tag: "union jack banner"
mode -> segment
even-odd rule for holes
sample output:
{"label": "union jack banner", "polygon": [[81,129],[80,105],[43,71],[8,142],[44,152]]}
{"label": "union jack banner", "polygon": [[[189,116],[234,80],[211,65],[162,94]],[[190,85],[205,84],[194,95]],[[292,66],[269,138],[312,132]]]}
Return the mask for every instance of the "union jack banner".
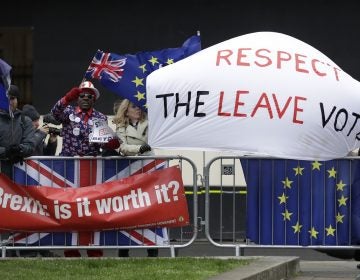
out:
{"label": "union jack banner", "polygon": [[[58,157],[55,159],[28,159],[23,165],[17,164],[14,169],[14,180],[16,183],[28,186],[36,185],[45,186],[51,186],[57,188],[72,188],[83,187],[111,181],[137,174],[149,172],[167,167],[167,162],[163,160],[150,159],[146,160],[76,158],[68,159],[64,159]],[[150,229],[145,229],[121,231],[82,232],[46,233],[16,233],[10,236],[6,243],[11,244],[23,244],[35,246],[48,246],[55,245],[60,246],[97,245],[101,246],[110,245],[118,246],[141,245],[165,245],[169,242],[167,228],[154,228]]]}

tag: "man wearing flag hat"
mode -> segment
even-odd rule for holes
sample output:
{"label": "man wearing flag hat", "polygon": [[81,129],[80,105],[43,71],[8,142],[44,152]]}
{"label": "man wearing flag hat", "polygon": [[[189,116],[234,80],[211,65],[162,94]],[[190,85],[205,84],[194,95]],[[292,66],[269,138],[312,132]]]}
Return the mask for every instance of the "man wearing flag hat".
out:
{"label": "man wearing flag hat", "polygon": [[[74,87],[61,98],[54,106],[51,111],[54,118],[62,124],[62,129],[60,134],[63,138],[62,150],[60,154],[62,156],[96,156],[101,155],[101,149],[114,150],[120,146],[120,142],[117,137],[112,138],[106,143],[94,142],[90,140],[93,133],[93,127],[95,122],[103,121],[107,122],[107,116],[93,108],[94,104],[100,96],[98,89],[96,89],[92,83],[88,81],[85,81],[81,83],[79,87]],[[65,250],[63,254],[67,257],[80,257],[81,255],[78,250]],[[101,250],[87,250],[88,257],[100,257],[103,255]],[[78,105],[71,105],[74,101]]]}
{"label": "man wearing flag hat", "polygon": [[[61,134],[63,138],[63,144],[60,156],[96,156],[101,154],[101,149],[117,149],[120,144],[118,138],[113,138],[107,143],[90,142],[89,136],[91,136],[93,124],[97,120],[102,120],[107,121],[107,117],[102,113],[94,109],[94,104],[100,96],[98,89],[96,89],[92,83],[88,81],[84,81],[77,87],[72,88],[68,93],[57,102],[51,111],[55,119],[60,122],[63,126]],[[77,106],[70,105],[71,103],[77,101]]]}

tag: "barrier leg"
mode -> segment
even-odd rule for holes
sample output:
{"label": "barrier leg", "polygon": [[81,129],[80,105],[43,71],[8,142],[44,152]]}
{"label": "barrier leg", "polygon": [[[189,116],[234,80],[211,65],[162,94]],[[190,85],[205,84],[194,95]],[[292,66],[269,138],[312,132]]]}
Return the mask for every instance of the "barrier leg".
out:
{"label": "barrier leg", "polygon": [[240,252],[239,254],[240,250],[240,246],[238,245],[236,245],[235,248],[235,255],[236,257],[240,256]]}
{"label": "barrier leg", "polygon": [[175,249],[174,245],[171,245],[170,248],[171,257],[174,258],[176,257],[175,250]]}

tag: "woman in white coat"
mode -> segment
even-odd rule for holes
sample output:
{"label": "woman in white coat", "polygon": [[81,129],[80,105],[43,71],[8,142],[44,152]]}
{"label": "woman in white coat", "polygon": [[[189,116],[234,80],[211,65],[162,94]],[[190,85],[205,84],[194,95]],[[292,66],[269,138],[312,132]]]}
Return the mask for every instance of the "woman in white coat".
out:
{"label": "woman in white coat", "polygon": [[116,125],[116,130],[117,136],[121,139],[122,143],[119,150],[121,154],[125,156],[144,155],[153,155],[155,154],[151,151],[151,147],[147,144],[148,134],[148,123],[146,113],[144,112],[138,107],[125,98],[120,104],[118,108],[117,112],[112,122]]}
{"label": "woman in white coat", "polygon": [[[148,123],[146,113],[144,112],[138,107],[125,98],[120,104],[118,108],[115,116],[113,122],[116,126],[116,131],[117,135],[122,142],[120,146],[119,151],[123,156],[146,155],[150,156],[154,154],[150,147],[147,143],[148,135]],[[129,257],[129,249],[120,249],[118,253],[118,257]],[[158,257],[158,249],[147,249],[148,257]]]}

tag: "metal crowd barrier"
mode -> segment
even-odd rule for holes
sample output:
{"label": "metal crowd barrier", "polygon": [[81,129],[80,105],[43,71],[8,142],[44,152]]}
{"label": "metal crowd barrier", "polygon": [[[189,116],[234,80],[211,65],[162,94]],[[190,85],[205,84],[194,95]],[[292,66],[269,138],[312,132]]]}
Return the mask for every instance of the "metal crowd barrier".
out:
{"label": "metal crowd barrier", "polygon": [[348,157],[324,162],[288,160],[284,159],[257,157],[217,157],[209,161],[204,170],[205,184],[205,234],[210,243],[218,247],[227,248],[235,248],[235,256],[244,255],[244,248],[307,248],[319,250],[334,250],[343,249],[360,250],[360,225],[359,221],[360,213],[360,164],[359,157]]}
{"label": "metal crowd barrier", "polygon": [[[1,247],[1,255],[3,259],[8,251],[23,250],[70,250],[99,249],[103,250],[112,249],[137,249],[164,248],[170,250],[171,257],[176,257],[176,250],[187,247],[193,243],[197,236],[198,229],[197,172],[195,164],[189,159],[182,156],[132,157],[48,157],[28,157],[22,165],[18,164],[14,168],[14,181],[26,185],[42,185],[58,187],[66,180],[76,186],[81,180],[93,184],[114,180],[129,176],[136,172],[140,173],[167,166],[179,165],[182,173],[183,181],[189,182],[186,188],[191,190],[191,196],[187,196],[190,219],[190,226],[175,228],[164,228],[164,232],[157,233],[139,230],[134,234],[130,231],[112,231],[110,236],[108,231],[94,233],[91,237],[90,245],[80,245],[77,233],[48,233],[4,232],[0,233]],[[149,240],[153,241],[150,246]]]}
{"label": "metal crowd barrier", "polygon": [[[137,246],[130,237],[128,243],[120,242],[117,235],[124,234],[119,232],[115,236],[109,237],[104,232],[94,235],[91,245],[81,246],[78,241],[64,237],[64,244],[59,245],[57,233],[49,233],[46,244],[39,242],[33,245],[34,239],[41,239],[46,233],[2,233],[0,237],[2,244],[1,256],[4,258],[9,251],[19,250],[118,249],[137,249],[164,248],[170,250],[171,257],[175,257],[177,250],[192,245],[201,232],[200,224],[205,226],[205,238],[210,244],[223,248],[234,248],[236,256],[244,255],[245,248],[295,248],[325,250],[359,250],[360,223],[355,218],[360,215],[360,179],[360,162],[358,157],[349,157],[323,162],[300,161],[283,159],[258,157],[217,157],[211,160],[204,169],[205,201],[198,201],[197,170],[195,164],[187,158],[178,156],[149,157],[31,157],[13,170],[22,174],[20,179],[24,185],[32,185],[36,182],[47,182],[61,183],[60,177],[71,178],[68,167],[72,165],[75,171],[83,174],[83,164],[88,170],[88,176],[94,177],[95,172],[101,177],[100,182],[104,182],[110,178],[117,179],[128,176],[136,172],[149,171],[148,165],[152,160],[155,167],[165,162],[167,166],[179,165],[186,189],[191,225],[179,228],[166,228],[167,237],[160,246],[154,236],[155,244],[149,245],[145,238],[137,238]],[[102,242],[95,244],[100,234]],[[15,236],[21,239],[23,243],[17,242]],[[56,170],[60,167],[61,172]]]}

